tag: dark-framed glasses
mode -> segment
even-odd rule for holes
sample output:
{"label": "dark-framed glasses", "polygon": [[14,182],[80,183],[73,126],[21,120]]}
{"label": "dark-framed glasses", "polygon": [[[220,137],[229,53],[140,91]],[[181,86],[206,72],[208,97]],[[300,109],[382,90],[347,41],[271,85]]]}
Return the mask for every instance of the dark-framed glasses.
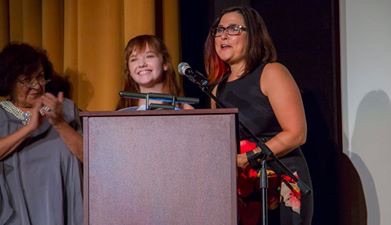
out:
{"label": "dark-framed glasses", "polygon": [[50,82],[50,80],[44,79],[46,78],[39,76],[41,77],[36,77],[32,79],[27,78],[23,79],[17,79],[22,85],[28,88],[34,88],[38,83],[41,86],[45,86],[46,84]]}
{"label": "dark-framed glasses", "polygon": [[246,31],[247,30],[246,27],[239,25],[233,24],[226,27],[220,26],[219,26],[213,29],[212,30],[212,34],[214,37],[218,37],[222,36],[225,31],[227,31],[227,34],[231,36],[233,36],[240,35],[242,31]]}

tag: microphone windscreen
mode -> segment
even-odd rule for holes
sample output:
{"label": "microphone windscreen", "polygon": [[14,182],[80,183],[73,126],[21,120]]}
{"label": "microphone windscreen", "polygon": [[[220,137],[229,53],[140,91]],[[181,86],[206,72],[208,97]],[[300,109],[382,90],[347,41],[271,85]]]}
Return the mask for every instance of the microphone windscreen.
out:
{"label": "microphone windscreen", "polygon": [[179,62],[178,69],[179,74],[184,75],[186,75],[186,71],[187,69],[191,69],[190,65],[189,64],[185,62],[181,62],[180,64]]}

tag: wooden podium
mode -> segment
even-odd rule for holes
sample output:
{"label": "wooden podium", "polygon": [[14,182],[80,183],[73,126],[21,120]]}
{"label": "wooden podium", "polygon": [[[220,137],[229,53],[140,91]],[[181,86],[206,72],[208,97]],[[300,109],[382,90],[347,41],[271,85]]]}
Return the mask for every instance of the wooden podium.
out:
{"label": "wooden podium", "polygon": [[199,109],[178,111],[170,110],[138,111],[132,112],[82,112],[83,121],[84,151],[84,225],[237,225],[236,175],[237,129],[237,109]]}

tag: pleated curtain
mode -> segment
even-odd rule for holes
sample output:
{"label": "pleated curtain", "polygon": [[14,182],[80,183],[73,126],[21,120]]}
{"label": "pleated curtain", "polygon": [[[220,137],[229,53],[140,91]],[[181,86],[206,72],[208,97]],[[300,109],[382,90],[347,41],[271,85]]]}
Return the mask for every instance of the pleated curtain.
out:
{"label": "pleated curtain", "polygon": [[174,68],[179,61],[180,44],[179,39],[179,14],[178,0],[32,0],[0,0],[0,47],[2,48],[11,41],[20,41],[46,49],[56,71],[62,76],[68,79],[71,85],[71,97],[81,110],[88,111],[114,110],[119,98],[118,93],[121,89],[123,84],[123,69],[124,63],[123,50],[128,40],[136,35],[145,34],[155,34],[161,37],[168,47],[174,62]]}

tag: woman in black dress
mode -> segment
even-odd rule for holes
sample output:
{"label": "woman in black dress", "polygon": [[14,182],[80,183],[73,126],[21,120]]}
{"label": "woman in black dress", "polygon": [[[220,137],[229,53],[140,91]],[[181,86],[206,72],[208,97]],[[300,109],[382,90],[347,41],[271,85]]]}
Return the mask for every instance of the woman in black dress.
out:
{"label": "woman in black dress", "polygon": [[[264,140],[266,145],[290,170],[306,184],[311,186],[311,180],[305,159],[299,147],[305,142],[307,129],[304,110],[299,90],[292,76],[286,67],[277,61],[275,48],[262,18],[255,10],[249,7],[234,7],[223,10],[219,17],[213,23],[205,44],[205,66],[211,83],[216,85],[213,91],[220,103],[227,107],[234,107],[239,109],[239,120],[259,139]],[[268,192],[269,224],[279,224],[283,225],[300,224],[307,225],[311,224],[313,209],[313,198],[311,193],[304,194],[296,182],[288,176],[281,174],[276,174],[273,168],[268,168],[269,187]],[[239,224],[260,224],[261,218],[261,204],[256,172],[250,166],[249,157],[262,151],[256,144],[256,140],[244,130],[240,128],[240,138],[241,152],[237,155],[238,177],[238,210]],[[216,107],[216,103],[212,101],[212,107]]]}

